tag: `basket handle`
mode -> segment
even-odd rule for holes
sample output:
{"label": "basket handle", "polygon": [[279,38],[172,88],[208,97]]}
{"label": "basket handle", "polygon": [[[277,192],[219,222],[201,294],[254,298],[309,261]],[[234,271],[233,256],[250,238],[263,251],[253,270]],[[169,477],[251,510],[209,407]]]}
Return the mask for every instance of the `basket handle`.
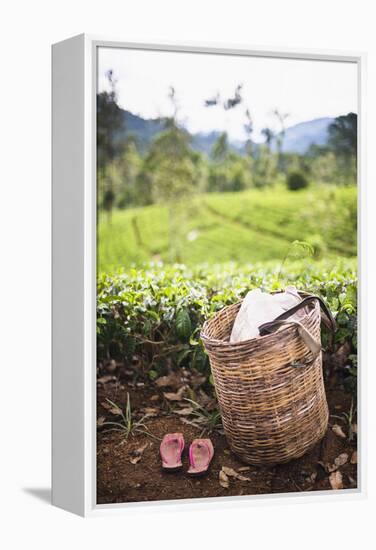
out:
{"label": "basket handle", "polygon": [[290,324],[297,326],[300,335],[303,339],[305,343],[315,357],[321,350],[321,345],[301,323],[297,321],[288,320],[289,317],[310,303],[316,300],[319,302],[321,310],[321,318],[323,323],[330,329],[333,336],[337,326],[335,321],[329,309],[325,303],[320,297],[313,295],[308,295],[299,303],[280,315],[272,321],[260,325],[259,330],[261,336],[271,333],[281,325]]}
{"label": "basket handle", "polygon": [[[259,327],[261,337],[262,336],[271,333],[275,329],[280,326],[285,325],[292,325],[297,327],[299,333],[306,345],[310,350],[315,359],[321,350],[321,342],[317,341],[312,335],[300,322],[293,320],[276,320],[269,323],[265,323]],[[272,326],[264,326],[266,325],[274,325]]]}

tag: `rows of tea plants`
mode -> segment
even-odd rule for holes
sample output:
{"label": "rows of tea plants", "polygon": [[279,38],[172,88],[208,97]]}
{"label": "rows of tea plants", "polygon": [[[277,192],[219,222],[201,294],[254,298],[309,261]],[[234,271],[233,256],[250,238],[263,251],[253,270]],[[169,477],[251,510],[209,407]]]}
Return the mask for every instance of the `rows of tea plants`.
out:
{"label": "rows of tea plants", "polygon": [[[171,238],[180,239],[178,260],[188,265],[234,261],[239,263],[267,261],[271,258],[282,260],[291,242],[297,239],[309,241],[314,245],[316,257],[356,256],[356,187],[345,188],[316,186],[305,190],[294,192],[279,187],[269,191],[254,189],[242,192],[198,195],[178,210],[174,208],[157,204],[145,207],[114,211],[109,219],[105,213],[101,215],[98,225],[98,244],[99,272],[108,272],[157,260],[171,263],[177,259],[172,255]],[[177,233],[171,226],[171,208],[175,217],[173,221],[178,227]]]}
{"label": "rows of tea plants", "polygon": [[218,214],[261,233],[292,241],[299,237],[309,241],[312,236],[317,242],[321,237],[322,245],[328,250],[347,256],[356,255],[357,202],[355,187],[320,187],[298,192],[290,192],[284,189],[248,192],[243,194],[242,200],[238,200],[237,194],[233,193],[226,197],[222,194],[212,195],[208,203],[209,207]]}
{"label": "rows of tea plants", "polygon": [[239,300],[251,289],[259,287],[266,291],[279,290],[289,284],[321,296],[328,304],[336,318],[338,327],[335,337],[335,344],[337,348],[347,343],[352,363],[348,369],[356,375],[357,279],[355,259],[343,259],[335,262],[325,261],[300,260],[281,267],[281,263],[257,264],[241,266],[233,263],[192,268],[181,265],[166,266],[160,263],[152,264],[142,269],[132,269],[112,275],[101,274],[98,279],[97,296],[97,338],[98,360],[103,361],[114,359],[126,364],[138,364],[139,376],[146,376],[152,379],[166,372],[168,368],[183,366],[197,369],[209,376],[208,359],[202,347],[199,336],[203,322],[221,308]]}

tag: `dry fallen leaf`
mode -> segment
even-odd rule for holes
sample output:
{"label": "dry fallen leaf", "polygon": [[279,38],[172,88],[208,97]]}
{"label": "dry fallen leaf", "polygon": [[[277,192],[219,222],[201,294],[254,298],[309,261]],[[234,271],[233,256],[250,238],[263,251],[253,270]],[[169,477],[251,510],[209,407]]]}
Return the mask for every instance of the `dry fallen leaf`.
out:
{"label": "dry fallen leaf", "polygon": [[357,464],[357,451],[353,451],[350,461],[351,464]]}
{"label": "dry fallen leaf", "polygon": [[179,377],[174,373],[168,374],[170,375],[160,377],[155,380],[155,384],[159,387],[161,388],[169,386],[172,387],[179,387],[181,383]]}
{"label": "dry fallen leaf", "polygon": [[219,481],[220,485],[224,488],[229,488],[229,480],[227,476],[223,470],[222,469],[219,473]]}
{"label": "dry fallen leaf", "polygon": [[352,425],[352,430],[354,434],[357,434],[357,425],[358,424],[354,423]]}
{"label": "dry fallen leaf", "polygon": [[245,472],[250,471],[250,467],[249,466],[245,466],[245,467],[238,468],[238,472]]}
{"label": "dry fallen leaf", "polygon": [[106,418],[104,416],[100,416],[97,420],[97,426],[100,427],[104,425]]}
{"label": "dry fallen leaf", "polygon": [[237,479],[241,481],[251,481],[250,478],[243,476],[233,469],[225,466],[222,466],[222,470],[227,476],[236,478]]}
{"label": "dry fallen leaf", "polygon": [[115,379],[116,378],[112,375],[105,375],[97,379],[97,382],[104,385],[105,384],[110,381]]}
{"label": "dry fallen leaf", "polygon": [[236,478],[238,474],[237,473],[234,469],[230,468],[231,467],[222,466],[222,470],[227,476],[234,477]]}
{"label": "dry fallen leaf", "polygon": [[205,383],[207,379],[206,377],[202,375],[197,374],[192,376],[191,375],[190,385],[195,389],[199,388],[199,387]]}
{"label": "dry fallen leaf", "polygon": [[112,404],[108,402],[100,402],[101,406],[109,412],[114,415],[120,415],[122,414],[122,410],[116,405]]}
{"label": "dry fallen leaf", "polygon": [[240,474],[238,474],[237,477],[238,480],[241,481],[250,481],[252,480],[248,477],[244,476]]}
{"label": "dry fallen leaf", "polygon": [[142,454],[147,447],[149,446],[149,442],[146,442],[146,443],[137,449],[136,450],[135,452],[138,454]]}
{"label": "dry fallen leaf", "polygon": [[334,463],[337,468],[347,463],[349,457],[347,453],[341,453],[334,461]]}
{"label": "dry fallen leaf", "polygon": [[337,470],[336,471],[330,474],[329,479],[330,484],[332,489],[335,490],[343,489],[343,484],[341,471]]}
{"label": "dry fallen leaf", "polygon": [[147,441],[146,443],[137,449],[134,450],[132,454],[134,455],[130,458],[130,463],[134,465],[138,463],[141,459],[144,451],[148,446],[149,444]]}
{"label": "dry fallen leaf", "polygon": [[179,409],[174,411],[175,413],[179,415],[186,416],[190,415],[193,411],[193,408],[191,407],[184,407],[186,408]]}
{"label": "dry fallen leaf", "polygon": [[113,408],[112,406],[109,410],[110,413],[116,416],[120,416],[122,414],[122,410],[119,407],[115,406]]}
{"label": "dry fallen leaf", "polygon": [[215,400],[214,400],[210,397],[201,389],[197,392],[197,402],[204,407],[206,407],[206,408],[212,404],[214,402],[215,404]]}
{"label": "dry fallen leaf", "polygon": [[180,401],[182,400],[182,396],[186,388],[182,387],[175,393],[169,392],[163,393],[164,396],[167,400],[172,401]]}
{"label": "dry fallen leaf", "polygon": [[158,401],[159,399],[159,395],[156,394],[150,397],[150,401]]}
{"label": "dry fallen leaf", "polygon": [[332,430],[337,436],[342,438],[346,438],[346,436],[342,429],[338,424],[334,424],[332,427]]}
{"label": "dry fallen leaf", "polygon": [[159,410],[154,408],[149,407],[145,407],[143,410],[147,416],[152,417],[158,416]]}

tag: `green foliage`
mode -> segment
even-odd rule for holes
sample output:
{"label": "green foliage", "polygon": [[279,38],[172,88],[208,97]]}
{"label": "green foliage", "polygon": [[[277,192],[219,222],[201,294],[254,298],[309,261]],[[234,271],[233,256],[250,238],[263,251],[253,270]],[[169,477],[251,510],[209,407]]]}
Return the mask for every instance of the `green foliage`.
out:
{"label": "green foliage", "polygon": [[322,296],[326,301],[337,319],[338,330],[335,336],[336,347],[347,341],[350,345],[352,354],[356,354],[357,277],[355,260],[349,260],[315,262],[302,260],[285,265],[280,271],[280,265],[275,263],[242,266],[231,264],[198,267],[191,269],[181,265],[170,266],[152,265],[141,270],[132,269],[113,276],[101,275],[98,280],[97,297],[97,339],[98,359],[113,357],[130,363],[136,355],[145,375],[151,371],[151,378],[166,371],[167,365],[193,367],[209,376],[208,360],[198,336],[204,321],[220,309],[241,299],[250,289],[259,287],[266,291],[278,290],[289,284]]}
{"label": "green foliage", "polygon": [[175,125],[171,125],[166,131],[160,134],[153,142],[145,159],[145,164],[147,171],[151,179],[151,191],[153,202],[175,202],[186,198],[195,188],[197,180],[196,168],[197,156],[189,146],[190,136],[186,131],[181,129]]}
{"label": "green foliage", "polygon": [[303,189],[307,187],[308,187],[309,183],[305,175],[301,172],[290,172],[287,177],[287,187],[292,191]]}
{"label": "green foliage", "polygon": [[261,189],[270,187],[277,182],[277,169],[278,155],[270,153],[270,145],[263,145],[259,146],[257,153],[255,156],[254,162],[253,179],[255,187]]}
{"label": "green foliage", "polygon": [[106,75],[110,88],[110,92],[105,91],[97,95],[97,159],[98,173],[102,181],[102,185],[98,183],[98,187],[102,187],[102,193],[99,193],[99,207],[101,207],[110,214],[116,199],[112,178],[108,176],[108,171],[117,156],[124,146],[115,139],[115,133],[122,127],[123,121],[122,111],[117,104],[116,80],[112,70],[108,70]]}
{"label": "green foliage", "polygon": [[183,341],[189,340],[191,333],[192,327],[190,318],[188,310],[183,308],[177,312],[176,317],[176,321],[175,325],[178,338]]}
{"label": "green foliage", "polygon": [[[314,146],[304,155],[283,152],[286,114],[274,109],[274,114],[280,130],[275,134],[268,128],[261,130],[265,140],[264,144],[256,144],[252,141],[253,121],[250,112],[246,108],[244,129],[247,137],[242,151],[236,152],[229,142],[226,132],[220,134],[208,156],[193,149],[191,134],[177,122],[179,107],[174,88],[170,88],[168,97],[173,109],[173,115],[169,118],[160,118],[153,121],[158,127],[153,139],[144,147],[127,126],[125,114],[117,104],[116,80],[112,71],[108,71],[107,76],[110,91],[97,94],[97,135],[98,201],[99,211],[104,210],[111,214],[113,207],[126,208],[157,203],[187,201],[192,193],[241,191],[251,188],[268,188],[285,182],[288,173],[287,186],[293,190],[305,188],[308,184],[308,179],[316,184],[345,185],[355,185],[357,175],[356,151],[357,145],[357,116],[352,113],[335,119],[329,128],[329,140],[327,146]],[[234,108],[243,101],[239,84],[233,96],[220,105],[227,110]],[[207,106],[218,106],[218,97],[206,101]]]}
{"label": "green foliage", "polygon": [[308,242],[312,248],[312,254],[315,259],[320,259],[324,258],[327,254],[328,248],[324,239],[322,235],[318,234],[314,234],[307,237]]}
{"label": "green foliage", "polygon": [[123,121],[122,112],[117,103],[116,81],[111,69],[106,75],[110,88],[109,92],[105,91],[97,95],[97,135],[98,163],[99,167],[104,167],[107,163],[112,161],[121,149],[121,145],[114,138],[116,131],[122,127]]}
{"label": "green foliage", "polygon": [[211,156],[216,162],[224,161],[227,156],[229,151],[229,147],[227,133],[223,132],[214,144],[211,152]]}
{"label": "green foliage", "polygon": [[329,127],[328,131],[329,135],[329,148],[339,155],[348,158],[352,156],[356,157],[357,153],[357,115],[354,113],[350,113],[344,116],[340,116],[336,118]]}
{"label": "green foliage", "polygon": [[309,171],[314,177],[316,182],[320,184],[346,186],[355,184],[357,180],[357,164],[355,155],[341,155],[327,148],[321,148],[316,146],[312,146],[309,153],[309,158],[307,157],[309,164]]}
{"label": "green foliage", "polygon": [[219,162],[214,163],[209,166],[209,169],[207,181],[207,190],[211,192],[225,192],[240,191],[251,188],[252,186],[251,160],[232,153],[230,153]]}

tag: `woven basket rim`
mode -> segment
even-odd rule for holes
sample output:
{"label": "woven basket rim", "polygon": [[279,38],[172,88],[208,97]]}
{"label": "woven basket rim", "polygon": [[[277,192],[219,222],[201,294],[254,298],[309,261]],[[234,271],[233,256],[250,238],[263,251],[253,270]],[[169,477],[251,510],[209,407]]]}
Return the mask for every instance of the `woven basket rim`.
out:
{"label": "woven basket rim", "polygon": [[[216,317],[223,313],[226,309],[233,308],[241,305],[244,299],[226,306],[220,310],[211,318],[205,321],[205,322],[200,333],[200,338],[212,347],[218,347],[229,350],[239,350],[244,347],[248,347],[250,343],[254,343],[256,341],[260,343],[267,343],[268,339],[273,339],[277,331],[279,335],[287,336],[289,332],[296,330],[294,325],[290,325],[283,326],[274,333],[267,334],[263,336],[259,336],[238,342],[231,343],[230,341],[222,340],[210,337],[205,334],[205,331],[210,323],[213,322]],[[316,305],[302,318],[306,320],[314,315],[318,306]],[[304,297],[309,293],[304,291],[297,292]],[[277,291],[270,294],[276,294],[284,291]]]}

